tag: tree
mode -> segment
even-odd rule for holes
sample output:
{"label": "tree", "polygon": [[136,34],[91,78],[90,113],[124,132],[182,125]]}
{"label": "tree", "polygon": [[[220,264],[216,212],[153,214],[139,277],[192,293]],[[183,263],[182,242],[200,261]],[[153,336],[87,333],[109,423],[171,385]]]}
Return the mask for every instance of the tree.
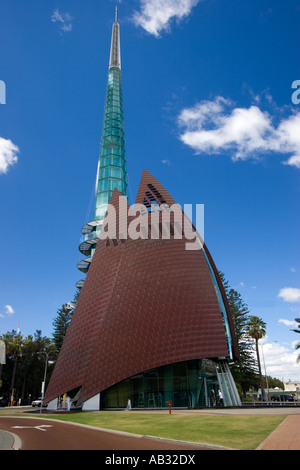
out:
{"label": "tree", "polygon": [[[63,342],[65,336],[73,314],[74,308],[68,308],[68,304],[64,304],[60,309],[58,309],[56,318],[54,319],[52,324],[54,328],[53,339],[56,349],[57,356],[62,346]],[[77,290],[72,303],[75,306],[80,294],[80,290]]]}
{"label": "tree", "polygon": [[253,357],[253,342],[249,337],[247,324],[249,320],[249,308],[243,300],[241,296],[236,290],[231,288],[225,278],[224,274],[220,272],[221,279],[227,296],[235,328],[239,349],[240,356],[238,360],[230,364],[230,369],[237,386],[245,396],[251,386],[256,386],[259,382],[257,374],[257,370],[255,360]]}
{"label": "tree", "polygon": [[[43,355],[37,355],[38,352],[47,352],[52,360],[55,358],[55,349],[54,344],[49,337],[43,337],[40,330],[36,330],[35,335],[29,335],[25,338],[19,333],[13,330],[2,335],[2,339],[6,345],[6,364],[2,370],[2,381],[1,396],[10,399],[13,391],[14,398],[28,398],[32,397],[37,398],[40,394],[45,366],[45,361]],[[47,377],[49,377],[52,370],[49,366]]]}
{"label": "tree", "polygon": [[249,336],[253,338],[255,341],[256,350],[259,373],[261,388],[261,394],[262,400],[263,402],[264,392],[263,381],[261,369],[259,350],[258,341],[266,335],[266,324],[263,320],[256,316],[250,316],[249,319],[247,326]]}
{"label": "tree", "polygon": [[67,310],[64,305],[57,311],[57,315],[52,324],[53,324],[54,328],[53,339],[55,346],[57,356],[62,346],[64,338],[66,334],[73,312],[73,310]]}
{"label": "tree", "polygon": [[282,390],[284,390],[284,384],[280,379],[274,378],[270,376],[267,376],[267,378],[268,384],[270,388],[276,388],[276,387]]}
{"label": "tree", "polygon": [[21,334],[14,330],[10,333],[7,333],[2,336],[2,340],[5,342],[7,354],[12,358],[13,358],[14,364],[12,376],[10,389],[10,393],[11,399],[13,399],[15,382],[16,373],[18,357],[22,357],[23,338]]}
{"label": "tree", "polygon": [[22,387],[20,393],[20,398],[23,398],[29,394],[35,397],[40,394],[41,384],[43,378],[44,368],[44,357],[39,357],[38,352],[46,352],[50,357],[51,360],[56,358],[55,346],[49,337],[43,336],[41,330],[36,330],[33,336],[31,334],[24,339],[22,359],[20,373],[20,378],[22,382]]}
{"label": "tree", "polygon": [[[296,318],[295,321],[298,322],[298,327],[299,329],[294,329],[291,331],[294,331],[296,333],[300,333],[300,322],[300,318]],[[296,349],[300,349],[300,340],[296,345],[295,347]],[[297,362],[299,362],[300,360],[300,353],[297,359]]]}

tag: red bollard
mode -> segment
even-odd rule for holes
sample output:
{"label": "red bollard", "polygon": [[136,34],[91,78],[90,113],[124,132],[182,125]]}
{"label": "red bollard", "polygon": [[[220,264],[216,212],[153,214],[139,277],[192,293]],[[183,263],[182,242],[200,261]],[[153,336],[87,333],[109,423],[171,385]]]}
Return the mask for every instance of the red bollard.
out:
{"label": "red bollard", "polygon": [[168,401],[169,409],[169,414],[171,414],[171,411],[172,401]]}

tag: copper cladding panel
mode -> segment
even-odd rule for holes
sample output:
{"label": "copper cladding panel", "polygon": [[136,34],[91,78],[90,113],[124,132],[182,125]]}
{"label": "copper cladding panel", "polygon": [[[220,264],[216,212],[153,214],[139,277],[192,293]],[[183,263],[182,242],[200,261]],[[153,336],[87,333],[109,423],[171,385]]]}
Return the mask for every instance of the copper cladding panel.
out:
{"label": "copper cladding panel", "polygon": [[[128,238],[123,242],[118,238],[114,241],[99,240],[97,247],[47,390],[45,398],[46,402],[81,385],[80,403],[111,386],[142,371],[168,364],[198,358],[210,358],[228,355],[226,339],[222,318],[214,286],[202,250],[185,250],[186,239],[141,239],[133,240]],[[153,184],[161,196],[170,205],[175,202],[157,180],[144,170],[137,196],[136,202],[142,204],[148,184]],[[237,345],[227,299],[224,299],[232,331],[235,355],[237,353]],[[110,201],[116,208],[118,214],[118,201],[120,194],[115,190]],[[208,251],[207,252],[219,283],[219,277]]]}

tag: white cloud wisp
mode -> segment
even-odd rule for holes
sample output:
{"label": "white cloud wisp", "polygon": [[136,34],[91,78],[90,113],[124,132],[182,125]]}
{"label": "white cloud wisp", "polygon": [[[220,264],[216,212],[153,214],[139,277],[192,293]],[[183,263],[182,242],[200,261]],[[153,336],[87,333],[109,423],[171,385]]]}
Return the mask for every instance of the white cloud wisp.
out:
{"label": "white cloud wisp", "polygon": [[71,21],[72,19],[69,13],[60,13],[58,9],[56,9],[52,15],[51,20],[51,21],[55,23],[59,23],[60,27],[60,30],[64,32],[70,32],[72,29],[72,25]]}
{"label": "white cloud wisp", "polygon": [[6,312],[9,316],[10,315],[14,314],[14,310],[12,306],[10,305],[5,305]]}
{"label": "white cloud wisp", "polygon": [[278,322],[279,323],[283,324],[290,327],[297,328],[298,324],[297,322],[293,320],[292,322],[292,320],[284,319],[279,319]]}
{"label": "white cloud wisp", "polygon": [[17,163],[18,159],[19,147],[12,142],[11,140],[0,137],[0,174],[4,174],[7,173],[8,169],[12,166]]}
{"label": "white cloud wisp", "polygon": [[282,163],[300,168],[300,113],[293,114],[281,120],[277,127],[273,124],[274,118],[266,111],[262,111],[257,105],[252,105],[248,108],[234,107],[232,101],[219,96],[212,101],[203,101],[190,108],[183,109],[178,117],[178,124],[181,130],[180,140],[194,150],[198,154],[204,153],[213,154],[230,153],[233,160],[257,159],[264,154],[275,153],[286,155],[290,154],[289,158]]}
{"label": "white cloud wisp", "polygon": [[5,310],[4,314],[1,314],[0,312],[0,318],[4,318],[6,316],[11,316],[15,313],[14,310],[12,306],[7,304],[6,306],[5,304]]}
{"label": "white cloud wisp", "polygon": [[192,8],[198,4],[200,0],[140,0],[141,7],[140,11],[134,13],[132,20],[136,26],[141,26],[144,30],[158,38],[162,31],[170,32],[170,21],[174,18],[179,21],[190,15]]}
{"label": "white cloud wisp", "polygon": [[292,303],[299,302],[300,302],[300,289],[298,288],[286,287],[282,289],[281,289],[278,295],[278,297],[281,297],[284,301]]}

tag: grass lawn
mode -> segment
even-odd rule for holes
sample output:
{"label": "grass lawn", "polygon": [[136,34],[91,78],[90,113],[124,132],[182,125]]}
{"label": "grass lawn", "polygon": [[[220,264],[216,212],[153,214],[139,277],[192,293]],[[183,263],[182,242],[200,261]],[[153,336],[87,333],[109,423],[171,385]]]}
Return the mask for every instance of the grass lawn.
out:
{"label": "grass lawn", "polygon": [[285,415],[216,415],[192,414],[173,414],[133,412],[112,411],[88,412],[69,414],[42,414],[43,418],[52,418],[94,426],[146,435],[218,445],[240,450],[253,450],[285,419]]}

